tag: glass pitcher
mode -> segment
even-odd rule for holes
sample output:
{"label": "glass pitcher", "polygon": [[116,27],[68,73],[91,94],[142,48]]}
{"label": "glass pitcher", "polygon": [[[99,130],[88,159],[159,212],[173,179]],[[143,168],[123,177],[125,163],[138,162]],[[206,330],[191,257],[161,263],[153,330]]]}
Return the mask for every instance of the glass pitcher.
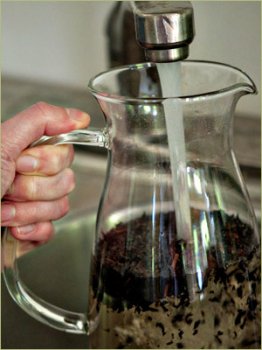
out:
{"label": "glass pitcher", "polygon": [[[89,288],[89,308],[81,314],[66,311],[49,304],[34,295],[20,280],[16,260],[18,242],[9,235],[5,235],[5,280],[8,288],[15,301],[27,312],[38,320],[63,331],[90,335],[90,348],[260,348],[260,243],[258,229],[251,203],[232,149],[233,114],[237,102],[241,96],[256,92],[256,86],[245,73],[233,67],[221,63],[198,61],[182,61],[181,66],[181,83],[179,95],[165,95],[161,82],[158,64],[148,63],[120,67],[100,74],[90,81],[89,88],[98,101],[105,117],[106,129],[94,131],[81,130],[54,137],[43,137],[37,144],[77,143],[102,146],[108,148],[108,168],[97,217],[96,234],[91,263],[91,284],[80,288]],[[174,73],[170,67],[171,78]]]}

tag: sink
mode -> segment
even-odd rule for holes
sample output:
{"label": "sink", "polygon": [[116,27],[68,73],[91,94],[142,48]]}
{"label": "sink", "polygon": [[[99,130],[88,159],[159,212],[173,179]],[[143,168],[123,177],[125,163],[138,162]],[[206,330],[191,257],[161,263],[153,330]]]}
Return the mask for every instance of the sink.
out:
{"label": "sink", "polygon": [[[54,238],[48,243],[32,250],[19,258],[19,269],[21,278],[32,291],[45,300],[65,309],[78,312],[85,312],[87,308],[87,300],[89,273],[89,268],[88,268],[95,227],[96,211],[89,211],[88,215],[84,209],[70,214],[55,224],[56,234]],[[33,319],[23,311],[14,303],[6,289],[2,278],[2,349],[18,348],[33,349],[53,349],[60,348],[65,349],[88,348],[88,337],[83,335],[74,335],[55,330],[48,327]]]}

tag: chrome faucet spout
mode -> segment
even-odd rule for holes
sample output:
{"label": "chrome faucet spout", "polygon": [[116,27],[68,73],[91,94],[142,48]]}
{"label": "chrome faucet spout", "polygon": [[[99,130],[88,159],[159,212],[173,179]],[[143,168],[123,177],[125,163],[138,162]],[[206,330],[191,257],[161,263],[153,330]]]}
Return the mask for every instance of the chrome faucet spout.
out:
{"label": "chrome faucet spout", "polygon": [[146,58],[151,61],[160,62],[176,61],[184,59],[189,55],[189,45],[192,41],[194,37],[194,16],[192,4],[188,1],[131,1],[131,5],[133,12],[136,31],[136,38],[140,46],[144,47]]}
{"label": "chrome faucet spout", "polygon": [[191,2],[186,1],[117,1],[109,16],[106,29],[108,38],[108,48],[110,63],[111,67],[122,65],[144,62],[146,57],[147,60],[155,62],[164,62],[182,60],[188,57],[189,53],[189,45],[192,41],[195,33],[194,24],[194,14]]}

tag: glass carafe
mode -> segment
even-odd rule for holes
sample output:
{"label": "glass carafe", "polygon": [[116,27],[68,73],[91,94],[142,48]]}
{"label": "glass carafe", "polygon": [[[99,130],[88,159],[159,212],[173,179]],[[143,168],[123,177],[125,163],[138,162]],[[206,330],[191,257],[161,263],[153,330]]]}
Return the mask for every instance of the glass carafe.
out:
{"label": "glass carafe", "polygon": [[[245,73],[231,66],[212,62],[194,61],[180,62],[181,82],[179,94],[165,95],[162,88],[158,65],[153,63],[138,64],[117,68],[98,75],[90,81],[89,88],[98,101],[105,117],[106,125],[105,130],[74,132],[56,137],[42,139],[39,143],[79,143],[102,146],[108,148],[108,168],[97,217],[96,236],[92,254],[88,310],[80,314],[59,309],[41,300],[27,289],[19,278],[15,256],[10,253],[10,246],[16,242],[7,234],[5,278],[9,290],[18,304],[28,313],[39,320],[64,331],[89,334],[90,348],[260,348],[260,244],[258,230],[252,206],[232,148],[233,116],[236,104],[241,96],[257,92],[254,84]],[[172,119],[172,124],[167,125],[166,111]],[[180,142],[172,143],[172,133]]]}

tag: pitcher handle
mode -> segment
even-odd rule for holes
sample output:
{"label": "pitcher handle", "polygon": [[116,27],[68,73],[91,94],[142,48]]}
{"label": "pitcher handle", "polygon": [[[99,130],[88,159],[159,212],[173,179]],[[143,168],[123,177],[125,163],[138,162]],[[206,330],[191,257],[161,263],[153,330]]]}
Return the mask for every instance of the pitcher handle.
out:
{"label": "pitcher handle", "polygon": [[[14,300],[24,311],[37,320],[56,329],[75,334],[85,334],[89,335],[95,329],[95,322],[87,319],[86,314],[73,312],[63,309],[49,303],[37,296],[26,287],[19,277],[19,272],[17,264],[18,250],[18,242],[10,233],[7,227],[3,237],[2,248],[3,246],[3,274],[5,283],[10,294]],[[109,149],[108,132],[106,128],[102,130],[94,129],[84,130],[75,130],[71,132],[54,136],[44,136],[33,143],[30,147],[41,145],[77,144],[103,147]]]}

